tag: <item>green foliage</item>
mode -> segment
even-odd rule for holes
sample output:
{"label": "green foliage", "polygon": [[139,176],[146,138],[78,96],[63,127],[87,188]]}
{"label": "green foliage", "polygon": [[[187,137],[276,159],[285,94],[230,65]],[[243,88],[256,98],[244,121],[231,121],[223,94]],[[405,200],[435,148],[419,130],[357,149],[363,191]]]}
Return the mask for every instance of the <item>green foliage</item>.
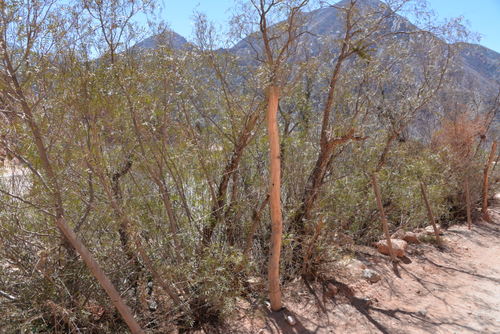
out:
{"label": "green foliage", "polygon": [[[71,332],[72,325],[101,333],[120,333],[126,330],[108,299],[78,256],[71,251],[54,223],[59,211],[96,259],[142,324],[151,324],[152,333],[165,333],[168,326],[201,328],[208,322],[221,322],[233,313],[238,298],[250,298],[252,302],[265,299],[266,288],[248,286],[248,277],[266,281],[270,236],[269,211],[265,201],[268,191],[268,146],[264,124],[265,96],[269,68],[230,53],[215,51],[203,44],[174,51],[168,44],[153,50],[130,48],[139,33],[134,24],[117,19],[155,5],[149,1],[108,1],[101,10],[118,14],[98,21],[101,1],[84,1],[57,7],[43,7],[39,13],[51,12],[46,22],[41,15],[32,21],[34,44],[30,50],[26,25],[21,19],[29,8],[18,1],[7,1],[0,28],[9,38],[2,52],[19,66],[16,73],[23,95],[13,89],[12,73],[0,64],[0,158],[8,155],[25,174],[15,187],[6,178],[0,178],[0,290],[14,297],[13,301],[0,297],[0,326],[9,332],[26,331],[41,333]],[[311,57],[299,53],[287,63],[283,76],[295,77],[283,88],[279,113],[282,167],[283,247],[281,266],[284,281],[294,280],[303,268],[297,268],[299,262],[308,262],[307,274],[318,274],[354,243],[367,245],[380,238],[382,230],[370,179],[391,136],[412,125],[416,113],[433,97],[443,60],[438,46],[426,55],[424,68],[413,69],[414,57],[404,40],[381,41],[393,53],[381,55],[372,46],[369,29],[373,22],[364,22],[351,44],[352,57],[341,68],[332,102],[328,135],[332,139],[342,138],[352,129],[357,140],[348,140],[336,146],[326,167],[303,231],[292,228],[293,216],[302,208],[318,158],[324,149],[320,139],[322,119],[337,53],[332,46]],[[426,136],[417,136],[404,140],[396,136],[388,150],[387,160],[379,172],[380,185],[391,232],[401,227],[408,229],[429,224],[418,185],[424,181],[435,216],[443,223],[457,218],[463,210],[463,170],[456,170],[449,147],[434,147]],[[480,164],[468,164],[474,201],[480,192]],[[51,182],[35,139],[40,139],[57,182]],[[22,97],[34,115],[32,120],[26,117]],[[476,161],[483,161],[486,155],[480,150]],[[214,36],[205,35],[199,40],[212,40]],[[167,285],[178,300],[164,290]],[[205,241],[207,229],[214,233]],[[56,200],[59,191],[62,209]],[[60,311],[51,311],[48,302]],[[51,3],[35,1],[36,6]]]}

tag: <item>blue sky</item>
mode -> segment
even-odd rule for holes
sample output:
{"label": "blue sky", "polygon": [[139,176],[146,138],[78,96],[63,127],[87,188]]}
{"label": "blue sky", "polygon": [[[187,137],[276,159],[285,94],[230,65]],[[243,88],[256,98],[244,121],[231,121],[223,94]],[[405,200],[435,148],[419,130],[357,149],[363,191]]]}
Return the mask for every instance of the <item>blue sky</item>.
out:
{"label": "blue sky", "polygon": [[[500,0],[428,0],[431,7],[440,18],[463,16],[469,23],[469,29],[481,35],[481,44],[500,53]],[[221,25],[226,25],[231,16],[231,9],[234,8],[235,0],[159,0],[163,1],[161,18],[167,21],[172,29],[178,33],[189,39],[193,32],[192,18],[194,10],[205,13],[211,21]]]}

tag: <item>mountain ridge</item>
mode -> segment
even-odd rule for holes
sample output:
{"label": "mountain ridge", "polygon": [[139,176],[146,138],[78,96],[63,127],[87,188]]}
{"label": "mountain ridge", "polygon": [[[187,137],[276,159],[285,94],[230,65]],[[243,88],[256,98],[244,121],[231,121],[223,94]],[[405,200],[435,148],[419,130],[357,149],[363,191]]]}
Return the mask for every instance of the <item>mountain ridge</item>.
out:
{"label": "mountain ridge", "polygon": [[[455,61],[456,65],[453,70],[453,74],[461,90],[465,92],[474,88],[478,90],[488,100],[500,90],[500,53],[479,44],[464,42],[449,44],[458,47],[458,56]],[[339,8],[345,7],[351,0],[343,0],[332,6],[320,8],[304,13],[305,23],[304,30],[310,34],[302,41],[303,47],[312,55],[318,54],[323,47],[330,47],[328,41],[341,37],[344,27]],[[166,31],[164,36],[152,36],[138,43],[134,48],[151,49],[161,45],[160,41],[168,41],[171,49],[185,49],[192,45],[187,39],[173,31]],[[255,61],[254,47],[258,46],[259,40],[253,33],[242,39],[229,48],[222,48],[217,51],[232,53],[249,62]],[[411,21],[404,17],[397,14],[385,24],[390,32],[408,31],[418,29]],[[363,0],[358,2],[361,11],[369,9],[382,12],[390,9],[386,4],[378,0]],[[440,39],[443,43],[447,41]]]}

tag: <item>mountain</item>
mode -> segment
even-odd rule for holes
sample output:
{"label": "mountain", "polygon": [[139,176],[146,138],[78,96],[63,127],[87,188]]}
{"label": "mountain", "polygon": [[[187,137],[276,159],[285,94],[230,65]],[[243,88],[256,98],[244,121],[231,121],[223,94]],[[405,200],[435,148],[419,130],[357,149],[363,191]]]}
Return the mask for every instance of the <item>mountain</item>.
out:
{"label": "mountain", "polygon": [[[481,45],[466,43],[456,43],[452,45],[457,47],[458,53],[450,67],[449,75],[450,83],[441,95],[442,102],[453,100],[458,103],[464,103],[479,95],[482,102],[489,104],[494,100],[500,90],[500,54]],[[319,9],[303,14],[304,25],[302,29],[307,32],[299,43],[298,50],[312,56],[318,55],[325,49],[334,54],[338,49],[338,43],[334,42],[344,34],[344,23],[341,8],[349,5],[351,0],[343,0],[332,6]],[[256,51],[262,47],[259,34],[254,33],[241,40],[231,48],[219,50],[232,53],[238,56],[243,63],[251,64],[256,62]],[[170,40],[172,48],[177,49],[186,48],[188,41],[174,32],[169,32],[164,36],[154,36],[139,43],[137,47],[146,49],[158,47],[160,40]],[[385,19],[381,33],[408,32],[419,29],[405,18],[398,15],[393,15]],[[357,4],[361,14],[366,13],[382,15],[391,10],[382,2],[378,0],[359,0]],[[384,55],[385,44],[376,45],[378,55]],[[395,38],[421,38],[417,35],[403,34]],[[421,49],[409,49],[416,54],[426,51]],[[441,40],[444,46],[447,42]]]}
{"label": "mountain", "polygon": [[[481,45],[466,43],[457,43],[453,45],[459,48],[459,55],[456,59],[457,64],[456,72],[455,76],[460,77],[464,84],[478,83],[479,87],[489,91],[498,92],[500,84],[500,54]],[[307,48],[309,55],[317,55],[325,47],[331,47],[326,43],[341,37],[344,31],[344,24],[339,8],[347,6],[351,0],[344,0],[339,2],[333,7],[320,8],[305,14],[305,23],[304,31],[309,32],[302,42],[302,47]],[[418,28],[403,16],[395,15],[385,22],[385,32],[403,32],[414,31]],[[229,51],[243,57],[255,54],[254,48],[259,45],[258,36],[251,35],[239,42]],[[360,11],[367,10],[383,12],[389,9],[384,3],[378,0],[359,0]]]}
{"label": "mountain", "polygon": [[461,50],[460,55],[464,63],[465,64],[486,78],[495,81],[500,85],[500,54],[492,50],[478,44],[458,43]]}
{"label": "mountain", "polygon": [[159,47],[168,47],[175,50],[185,48],[188,42],[184,37],[170,30],[165,30],[164,32],[147,38],[133,46],[133,49],[141,49],[145,50],[150,49],[155,49]]}
{"label": "mountain", "polygon": [[[341,8],[348,8],[351,0],[344,0],[337,3],[333,6],[323,7],[304,14],[302,18],[303,24],[302,31],[307,33],[303,35],[299,43],[301,48],[307,48],[307,53],[312,56],[319,54],[321,50],[332,45],[330,42],[343,37],[344,33],[344,25],[343,14]],[[377,15],[379,17],[386,14],[390,10],[387,5],[378,0],[359,0],[356,5],[361,14]],[[260,39],[260,35],[256,33],[245,38],[236,44],[230,51],[240,56],[249,55],[253,52],[255,53],[254,49],[259,49]],[[400,16],[396,15],[389,18],[384,19],[384,24],[385,32],[408,31],[413,31],[417,29],[412,23]]]}

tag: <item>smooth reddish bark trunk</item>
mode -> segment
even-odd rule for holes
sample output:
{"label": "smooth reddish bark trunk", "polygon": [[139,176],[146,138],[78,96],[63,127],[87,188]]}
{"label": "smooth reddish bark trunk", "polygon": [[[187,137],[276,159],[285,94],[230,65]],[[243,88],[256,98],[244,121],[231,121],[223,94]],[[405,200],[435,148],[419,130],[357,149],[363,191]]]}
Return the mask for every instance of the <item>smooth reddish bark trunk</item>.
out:
{"label": "smooth reddish bark trunk", "polygon": [[272,311],[279,311],[282,307],[280,284],[280,259],[282,232],[282,224],[281,201],[280,197],[281,185],[280,151],[279,132],[277,118],[279,95],[279,87],[271,85],[268,90],[267,122],[268,128],[268,137],[270,150],[269,185],[269,199],[271,222],[272,231],[271,234],[271,244],[268,270],[269,290],[269,295]]}

